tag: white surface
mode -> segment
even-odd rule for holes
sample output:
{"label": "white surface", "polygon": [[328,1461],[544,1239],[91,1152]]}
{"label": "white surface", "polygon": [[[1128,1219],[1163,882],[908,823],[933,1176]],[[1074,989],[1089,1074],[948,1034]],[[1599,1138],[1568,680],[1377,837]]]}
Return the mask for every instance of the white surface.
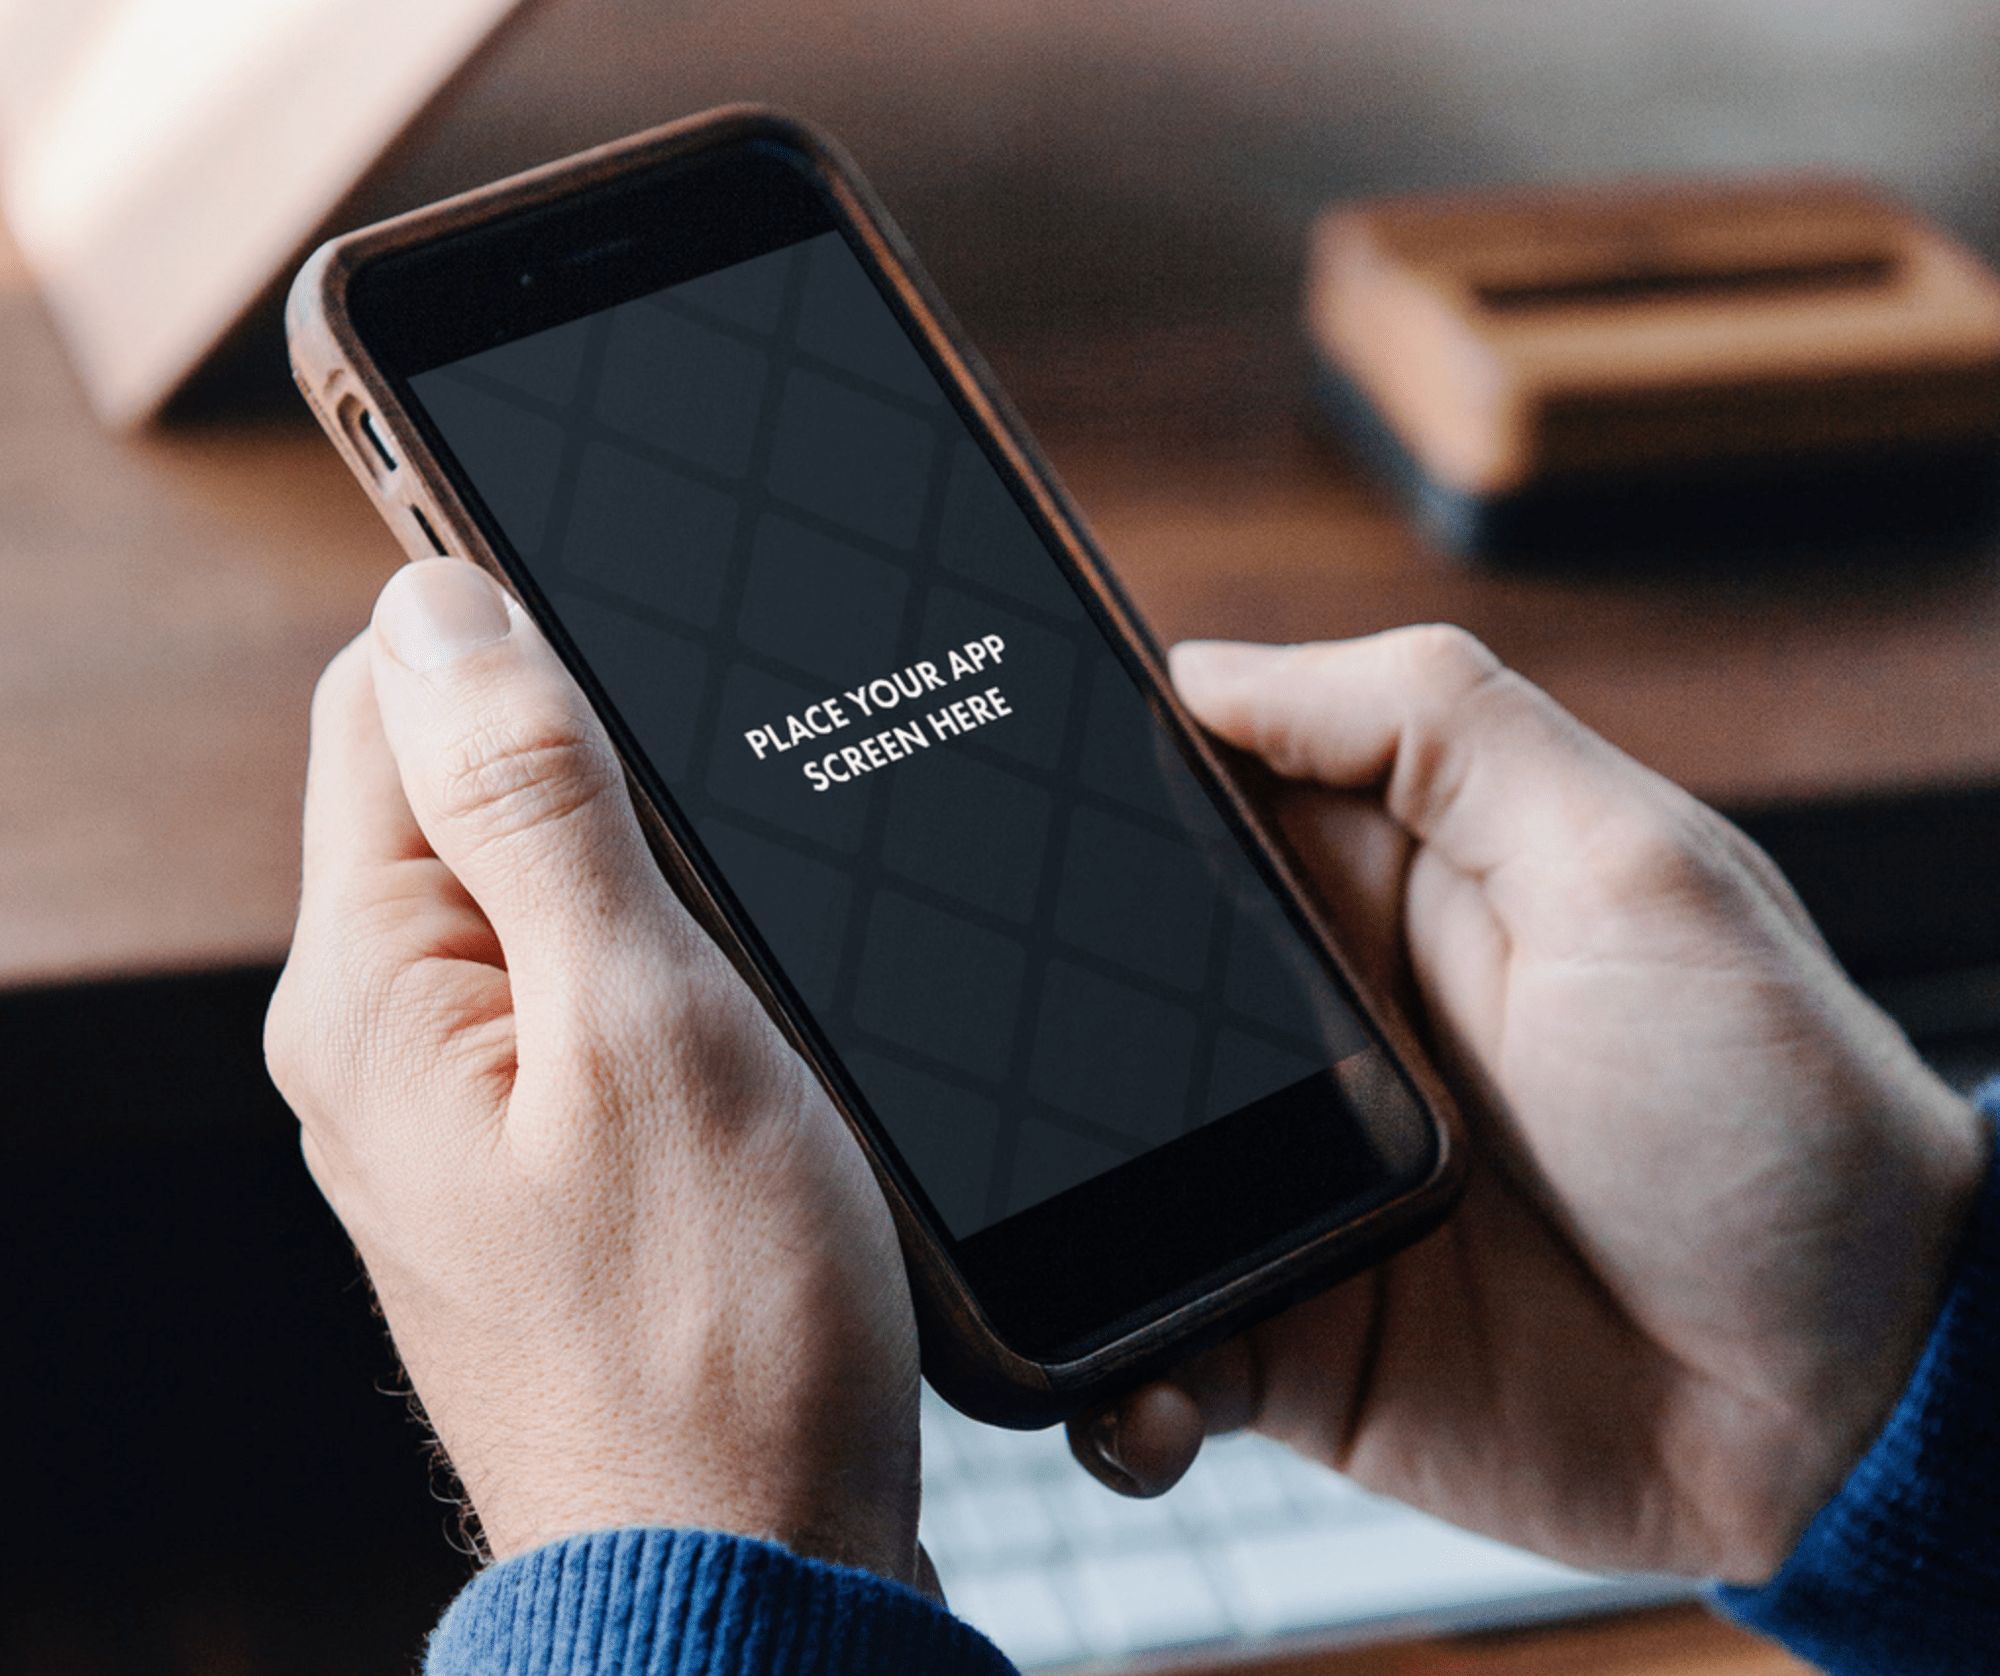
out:
{"label": "white surface", "polygon": [[1419,1618],[1431,1627],[1466,1627],[1690,1592],[1682,1585],[1657,1579],[1603,1580],[1467,1533],[1379,1498],[1265,1440],[1245,1435],[1212,1441],[1182,1484],[1159,1501],[1128,1501],[1094,1483],[1071,1461],[1060,1429],[1023,1435],[981,1426],[958,1415],[925,1390],[923,1538],[953,1608],[987,1634],[1025,1670],[1100,1660],[1225,1639],[1348,1633]]}

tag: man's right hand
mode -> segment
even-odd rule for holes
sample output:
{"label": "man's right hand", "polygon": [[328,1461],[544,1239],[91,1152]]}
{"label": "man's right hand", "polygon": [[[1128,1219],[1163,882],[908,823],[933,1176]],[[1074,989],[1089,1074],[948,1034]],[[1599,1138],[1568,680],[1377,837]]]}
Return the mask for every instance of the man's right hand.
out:
{"label": "man's right hand", "polygon": [[1607,745],[1458,630],[1420,627],[1348,643],[1282,649],[1205,643],[1176,648],[1175,681],[1201,721],[1284,776],[1279,818],[1350,929],[1379,930],[1468,1114],[1474,1166],[1463,1206],[1439,1234],[1380,1268],[1262,1326],[1075,1428],[1078,1452],[1129,1491],[1158,1491],[1185,1470],[1203,1434],[1249,1423],[1389,1494],[1472,1528],[1589,1566],[1763,1581],[1858,1459],[1908,1381],[1986,1160],[1979,1117],[1924,1067],[1895,1026],[1848,982],[1771,862],[1720,817]]}

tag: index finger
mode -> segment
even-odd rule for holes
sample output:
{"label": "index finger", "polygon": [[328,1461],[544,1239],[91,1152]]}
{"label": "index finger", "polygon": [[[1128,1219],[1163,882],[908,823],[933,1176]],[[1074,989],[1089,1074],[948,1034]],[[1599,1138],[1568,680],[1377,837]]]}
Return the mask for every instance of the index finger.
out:
{"label": "index finger", "polygon": [[1818,945],[1819,935],[1776,867],[1747,838],[1684,791],[1591,731],[1466,632],[1446,625],[1422,625],[1355,640],[1283,647],[1214,642],[1183,643],[1170,654],[1175,683],[1201,722],[1288,777],[1343,788],[1379,787],[1388,813],[1458,875],[1478,882],[1516,932],[1532,931],[1555,902],[1631,905],[1749,887],[1795,933]]}
{"label": "index finger", "polygon": [[1613,799],[1657,778],[1588,731],[1461,629],[1425,624],[1354,640],[1277,648],[1201,641],[1175,647],[1170,657],[1176,684],[1199,719],[1226,739],[1259,755],[1282,775],[1340,787],[1380,786],[1390,815],[1421,839],[1442,847],[1463,870],[1477,873],[1520,848],[1554,806],[1572,831],[1582,800],[1602,811]]}
{"label": "index finger", "polygon": [[498,950],[484,916],[432,849],[411,808],[378,711],[366,634],[345,646],[330,663],[315,691],[303,818],[301,904],[293,948],[317,948],[323,941],[353,953],[355,917],[362,915],[376,934],[388,931],[383,915],[407,932],[415,922],[425,922],[419,952],[453,955],[498,965]]}

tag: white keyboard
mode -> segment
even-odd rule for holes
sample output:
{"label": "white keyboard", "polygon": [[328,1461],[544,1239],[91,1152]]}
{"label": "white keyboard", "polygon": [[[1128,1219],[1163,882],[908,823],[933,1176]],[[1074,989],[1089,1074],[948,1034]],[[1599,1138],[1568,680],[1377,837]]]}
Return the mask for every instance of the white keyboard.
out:
{"label": "white keyboard", "polygon": [[1102,1488],[1070,1459],[1061,1429],[1023,1434],[986,1427],[957,1414],[925,1388],[923,1415],[924,1483],[922,1535],[951,1605],[1026,1670],[1089,1664],[1199,1643],[1301,1636],[1324,1640],[1478,1627],[1688,1596],[1685,1580],[1598,1578],[1473,1535],[1363,1492],[1342,1477],[1249,1434],[1210,1441],[1182,1484],[1158,1501],[1133,1501]]}

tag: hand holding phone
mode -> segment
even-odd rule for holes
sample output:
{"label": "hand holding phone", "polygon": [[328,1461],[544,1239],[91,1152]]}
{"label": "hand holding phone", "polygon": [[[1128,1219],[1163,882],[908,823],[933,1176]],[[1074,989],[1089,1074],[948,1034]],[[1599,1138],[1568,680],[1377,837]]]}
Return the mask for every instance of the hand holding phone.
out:
{"label": "hand holding phone", "polygon": [[306,1162],[356,1243],[409,1375],[498,1559],[580,1532],[632,1525],[730,1531],[917,1583],[916,1342],[894,1229],[860,1152],[814,1079],[661,877],[642,836],[608,740],[535,626],[471,565],[433,560],[391,578],[370,629],[331,664],[315,699],[299,924],[266,1030],[272,1076],[300,1116]]}
{"label": "hand holding phone", "polygon": [[1333,896],[1386,907],[1439,1048],[1470,1090],[1471,1174],[1460,1210],[1435,1238],[1245,1334],[1150,1390],[1075,1425],[1077,1454],[1129,1488],[1156,1494],[1186,1469],[1204,1432],[1251,1424],[1385,1493],[1467,1527],[1585,1567],[1763,1582],[1868,1446],[1912,1374],[1985,1165],[1983,1123],[1841,971],[1774,865],[1725,820],[1606,744],[1459,631],[1433,627],[1317,647],[1183,646],[1174,659],[1179,688],[1206,723],[1286,776],[1281,812],[1298,854]]}
{"label": "hand holding phone", "polygon": [[333,242],[300,274],[289,315],[300,386],[411,551],[461,551],[501,577],[545,631],[615,740],[660,861],[862,1138],[900,1226],[932,1382],[967,1411],[1014,1424],[1046,1424],[1367,1263],[1434,1224],[1451,1202],[1459,1169],[1447,1104],[1392,1018],[1363,994],[1288,860],[1163,680],[1156,655],[1057,489],[853,172],[822,139],[770,114],[733,110],[653,133]]}

